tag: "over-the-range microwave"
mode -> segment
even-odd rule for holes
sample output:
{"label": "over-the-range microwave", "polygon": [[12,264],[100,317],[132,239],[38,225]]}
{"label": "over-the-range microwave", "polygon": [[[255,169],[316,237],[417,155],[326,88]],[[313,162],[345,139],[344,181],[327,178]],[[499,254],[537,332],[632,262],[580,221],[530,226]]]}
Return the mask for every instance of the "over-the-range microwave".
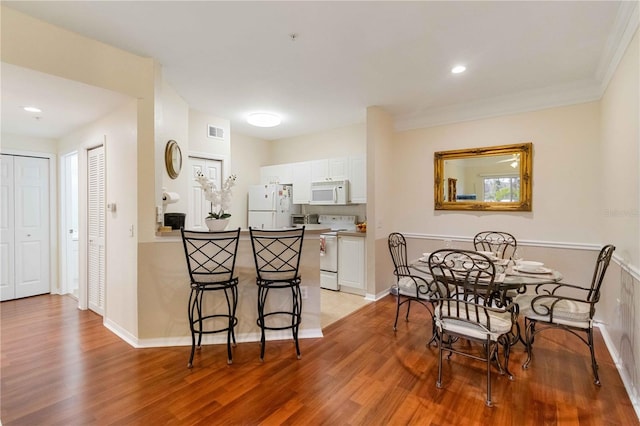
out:
{"label": "over-the-range microwave", "polygon": [[311,195],[310,204],[321,205],[344,205],[349,203],[349,180],[311,182]]}

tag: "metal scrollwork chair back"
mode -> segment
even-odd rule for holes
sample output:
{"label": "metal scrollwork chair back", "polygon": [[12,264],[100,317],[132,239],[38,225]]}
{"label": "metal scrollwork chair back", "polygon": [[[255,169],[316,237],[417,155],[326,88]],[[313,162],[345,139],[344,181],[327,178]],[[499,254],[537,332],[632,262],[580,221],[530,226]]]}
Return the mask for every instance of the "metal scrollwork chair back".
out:
{"label": "metal scrollwork chair back", "polygon": [[485,251],[495,253],[500,259],[512,259],[517,248],[517,240],[512,234],[501,231],[485,231],[475,234],[473,242],[475,250],[480,251]]}
{"label": "metal scrollwork chair back", "polygon": [[[432,292],[430,288],[431,278],[425,274],[419,275],[419,273],[411,268],[407,256],[407,245],[406,240],[401,233],[391,233],[388,238],[388,246],[394,266],[394,273],[396,280],[395,289],[397,293],[397,300],[396,313],[393,328],[396,332],[399,314],[401,306],[405,304],[407,305],[405,320],[409,321],[409,315],[412,301],[425,306],[429,312],[431,317],[433,317],[433,304],[431,300]],[[435,340],[435,333],[433,333],[429,343]],[[432,321],[432,331],[435,331],[434,324]]]}
{"label": "metal scrollwork chair back", "polygon": [[[432,253],[429,258],[429,265],[436,289],[434,300],[436,306],[434,314],[436,323],[439,352],[437,387],[442,388],[442,362],[443,352],[455,353],[475,359],[485,361],[487,374],[487,391],[486,404],[491,407],[491,361],[497,361],[501,372],[513,378],[508,369],[510,345],[509,335],[516,317],[513,303],[505,304],[499,284],[496,280],[496,271],[493,262],[486,256],[478,252],[466,250],[443,249]],[[480,356],[455,345],[459,338],[482,344],[484,349],[484,356]],[[499,347],[503,347],[504,357],[504,367],[499,361]]]}
{"label": "metal scrollwork chair back", "polygon": [[[527,351],[527,358],[522,368],[528,368],[531,361],[534,336],[544,330],[552,328],[565,330],[576,336],[589,347],[595,385],[600,385],[597,362],[595,356],[593,334],[593,321],[596,305],[600,297],[600,290],[609,264],[615,248],[613,245],[606,245],[600,251],[597,258],[594,271],[590,285],[583,286],[566,283],[549,283],[536,286],[534,294],[525,294],[517,297],[516,302],[520,307],[520,311],[525,319],[525,340]],[[586,333],[586,337],[578,333]]]}

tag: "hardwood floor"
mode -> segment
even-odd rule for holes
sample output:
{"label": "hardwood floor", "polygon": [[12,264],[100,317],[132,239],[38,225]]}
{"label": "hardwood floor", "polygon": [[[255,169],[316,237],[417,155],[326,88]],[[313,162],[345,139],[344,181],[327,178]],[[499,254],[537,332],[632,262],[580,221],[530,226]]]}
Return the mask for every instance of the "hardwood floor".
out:
{"label": "hardwood floor", "polygon": [[47,295],[1,303],[1,420],[3,425],[215,424],[372,425],[392,424],[591,425],[631,425],[640,424],[599,332],[595,335],[602,387],[593,385],[587,348],[575,337],[552,331],[537,336],[531,368],[521,370],[525,350],[520,344],[513,348],[510,365],[515,377],[512,382],[496,373],[492,375],[494,407],[488,408],[484,405],[486,378],[483,363],[455,355],[444,364],[443,389],[436,389],[437,348],[424,346],[431,326],[424,310],[414,305],[409,323],[400,320],[397,333],[391,329],[396,305],[393,295],[367,306],[325,328],[325,338],[301,340],[302,359],[297,361],[292,341],[268,342],[264,364],[259,362],[259,343],[241,343],[235,348],[233,365],[226,365],[226,345],[205,346],[196,356],[193,369],[186,368],[189,347],[134,349],[104,328],[100,317],[89,311],[77,311],[75,301],[68,297]]}

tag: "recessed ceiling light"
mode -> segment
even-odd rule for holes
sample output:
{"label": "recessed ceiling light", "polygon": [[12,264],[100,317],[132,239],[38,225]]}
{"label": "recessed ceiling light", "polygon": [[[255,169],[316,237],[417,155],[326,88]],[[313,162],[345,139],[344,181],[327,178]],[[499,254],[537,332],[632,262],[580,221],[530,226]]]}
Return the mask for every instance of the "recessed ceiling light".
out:
{"label": "recessed ceiling light", "polygon": [[462,65],[458,65],[454,67],[451,70],[452,73],[457,74],[464,72],[466,69],[466,67]]}
{"label": "recessed ceiling light", "polygon": [[36,113],[43,112],[39,108],[31,106],[26,106],[22,108],[28,112],[32,112]]}
{"label": "recessed ceiling light", "polygon": [[279,125],[281,122],[281,118],[277,115],[270,113],[261,112],[257,113],[253,113],[249,114],[247,120],[249,124],[259,127],[273,127]]}

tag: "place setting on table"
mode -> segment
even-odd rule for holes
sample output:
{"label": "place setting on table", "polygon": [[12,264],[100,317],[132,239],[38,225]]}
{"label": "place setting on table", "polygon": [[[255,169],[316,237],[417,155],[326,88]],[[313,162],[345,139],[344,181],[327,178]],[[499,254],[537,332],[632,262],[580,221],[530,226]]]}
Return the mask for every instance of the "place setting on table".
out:
{"label": "place setting on table", "polygon": [[[517,249],[512,259],[502,259],[495,252],[470,250],[485,256],[495,265],[496,269],[495,282],[499,284],[505,290],[519,290],[519,292],[525,292],[525,286],[557,282],[563,279],[562,273],[547,266],[543,262],[531,260],[524,260],[522,249]],[[430,275],[429,262],[429,258],[432,253],[426,252],[419,258],[410,264],[416,270]]]}

